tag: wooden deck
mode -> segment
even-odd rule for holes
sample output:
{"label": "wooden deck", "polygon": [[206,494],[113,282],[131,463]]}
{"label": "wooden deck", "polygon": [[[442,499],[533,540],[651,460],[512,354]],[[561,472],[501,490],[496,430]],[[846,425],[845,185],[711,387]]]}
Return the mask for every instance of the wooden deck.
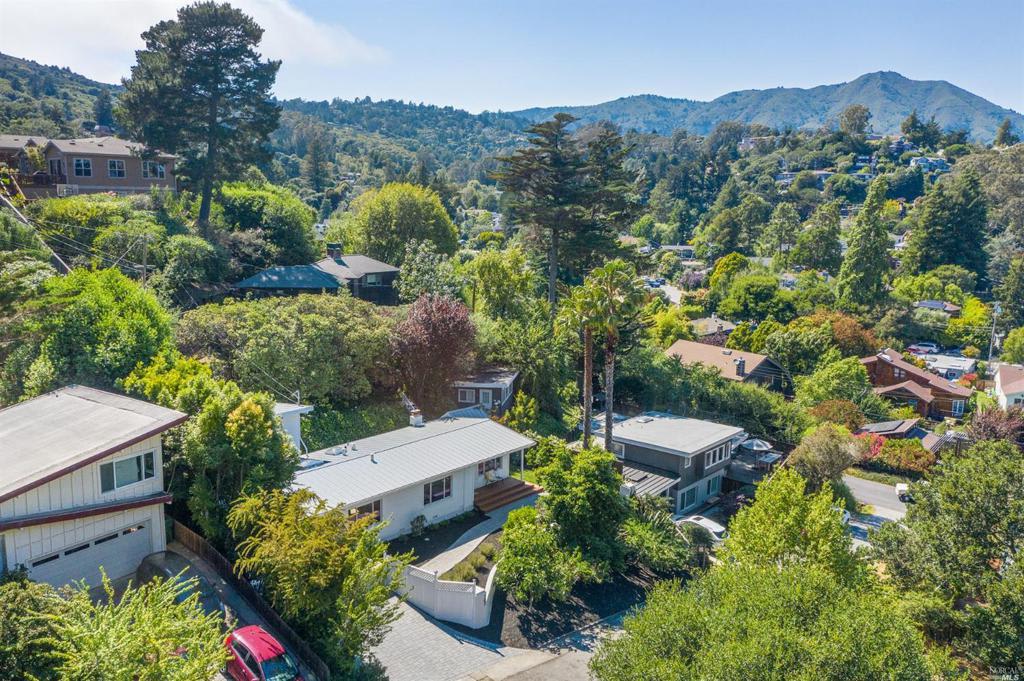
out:
{"label": "wooden deck", "polygon": [[511,503],[543,491],[540,486],[511,477],[476,489],[474,493],[474,506],[482,512],[487,513],[507,504]]}

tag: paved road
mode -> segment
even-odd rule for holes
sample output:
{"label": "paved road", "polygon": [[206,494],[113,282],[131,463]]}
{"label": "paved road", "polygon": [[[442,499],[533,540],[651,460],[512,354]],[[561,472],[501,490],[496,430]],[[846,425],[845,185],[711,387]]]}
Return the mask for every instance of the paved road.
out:
{"label": "paved road", "polygon": [[674,304],[679,304],[681,297],[681,290],[670,284],[666,284],[658,288],[663,291]]}
{"label": "paved road", "polygon": [[898,499],[893,486],[851,476],[845,474],[842,479],[849,487],[858,503],[872,505],[875,514],[893,520],[900,520],[906,514],[906,506]]}

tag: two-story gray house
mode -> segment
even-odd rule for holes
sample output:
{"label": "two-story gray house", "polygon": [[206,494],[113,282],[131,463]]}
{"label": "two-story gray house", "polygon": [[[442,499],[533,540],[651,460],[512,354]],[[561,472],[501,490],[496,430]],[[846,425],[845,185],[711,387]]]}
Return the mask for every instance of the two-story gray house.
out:
{"label": "two-story gray house", "polygon": [[[703,420],[688,418],[662,412],[648,412],[613,425],[613,452],[622,463],[624,481],[633,494],[660,495],[668,498],[675,513],[685,513],[697,508],[709,498],[720,494],[732,454],[732,441],[744,431],[740,428]],[[604,437],[601,431],[596,437]]]}

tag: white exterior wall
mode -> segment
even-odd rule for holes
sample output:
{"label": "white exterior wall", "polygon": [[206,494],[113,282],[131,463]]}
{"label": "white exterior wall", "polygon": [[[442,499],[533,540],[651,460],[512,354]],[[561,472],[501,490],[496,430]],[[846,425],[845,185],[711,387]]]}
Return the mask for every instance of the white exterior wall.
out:
{"label": "white exterior wall", "polygon": [[[6,501],[0,503],[0,519],[18,518],[48,511],[71,509],[105,502],[127,500],[163,492],[161,437],[157,435]],[[153,534],[153,551],[165,550],[163,504],[157,504],[114,513],[39,525],[3,532],[6,564],[10,569],[19,564],[28,564],[39,558],[134,524],[150,520]],[[106,493],[100,493],[100,464],[150,451],[154,452],[154,478]]]}
{"label": "white exterior wall", "polygon": [[451,495],[447,498],[427,505],[423,504],[423,482],[385,495],[381,500],[381,517],[390,522],[381,534],[382,539],[390,539],[410,531],[412,519],[422,514],[426,519],[427,524],[439,522],[471,510],[474,506],[474,485],[476,477],[476,464],[452,473]]}
{"label": "white exterior wall", "polygon": [[1005,393],[1001,384],[1001,372],[997,372],[995,379],[995,394],[999,405],[1004,411],[1015,404],[1024,404],[1024,392]]}

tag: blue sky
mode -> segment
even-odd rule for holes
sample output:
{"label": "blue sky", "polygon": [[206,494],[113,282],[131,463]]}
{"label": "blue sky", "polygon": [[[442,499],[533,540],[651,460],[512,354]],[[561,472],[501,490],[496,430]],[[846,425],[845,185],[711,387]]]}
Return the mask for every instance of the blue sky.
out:
{"label": "blue sky", "polygon": [[[953,2],[941,0],[773,1],[628,1],[525,0],[498,2],[458,0],[235,0],[266,28],[266,54],[285,61],[276,87],[278,96],[323,99],[367,96],[456,106],[474,111],[599,102],[631,94],[647,93],[707,100],[733,90],[782,86],[803,87],[847,81],[869,71],[895,70],[912,79],[944,79],[1004,106],[1024,112],[1024,0]],[[0,50],[47,63],[65,64],[92,77],[112,82],[129,70],[140,32],[154,21],[172,15],[178,0],[0,0],[6,20],[0,28]],[[38,33],[12,29],[22,24],[10,13],[26,12],[30,23],[46,15],[48,40],[38,40]]]}

